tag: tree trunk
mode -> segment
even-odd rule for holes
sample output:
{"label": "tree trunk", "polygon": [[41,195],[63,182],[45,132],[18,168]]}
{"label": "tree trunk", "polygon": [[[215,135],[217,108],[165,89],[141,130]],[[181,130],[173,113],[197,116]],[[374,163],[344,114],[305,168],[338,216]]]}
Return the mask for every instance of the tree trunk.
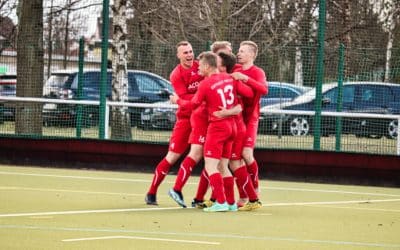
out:
{"label": "tree trunk", "polygon": [[[112,48],[112,66],[113,70],[112,87],[112,101],[125,102],[128,100],[128,89],[127,66],[127,33],[126,10],[127,0],[114,0],[114,6],[112,7],[113,13],[113,38],[114,42]],[[129,112],[127,107],[112,107],[111,112],[111,139],[122,140],[131,140],[132,136],[131,129]]]}
{"label": "tree trunk", "polygon": [[384,82],[389,82],[390,78],[391,68],[390,60],[391,61],[392,52],[394,37],[393,30],[389,29],[387,46],[386,51],[386,58],[385,69]]}
{"label": "tree trunk", "polygon": [[341,43],[343,43],[346,49],[345,52],[345,61],[344,76],[348,76],[353,74],[353,70],[351,67],[352,64],[350,63],[351,59],[350,50],[352,46],[351,45],[351,33],[347,31],[351,30],[352,23],[351,20],[351,5],[349,0],[345,0],[344,2],[343,0],[342,19],[341,17],[343,30],[342,35],[340,39]]}
{"label": "tree trunk", "polygon": [[[42,97],[43,83],[44,54],[43,45],[43,5],[42,0],[34,0],[26,1],[21,1],[19,12],[19,23],[17,43],[17,96],[22,97]],[[16,110],[16,125],[15,129],[16,134],[27,134],[40,136],[42,133],[42,103],[30,103],[24,102],[17,105]]]}
{"label": "tree trunk", "polygon": [[228,32],[229,22],[228,17],[230,13],[230,8],[231,8],[230,4],[231,0],[224,0],[220,1],[221,6],[220,13],[215,13],[219,16],[216,17],[216,37],[211,39],[216,40],[227,40],[228,36]]}
{"label": "tree trunk", "polygon": [[49,27],[48,40],[48,50],[47,55],[48,53],[47,70],[47,79],[50,77],[51,73],[52,56],[53,50],[52,32],[53,26],[53,0],[51,0],[51,4],[50,9],[48,23]]}
{"label": "tree trunk", "polygon": [[304,85],[303,84],[303,72],[302,57],[301,50],[299,46],[296,46],[295,59],[295,69],[294,84],[300,86]]}
{"label": "tree trunk", "polygon": [[303,71],[303,75],[302,77],[304,82],[303,83],[304,86],[314,86],[315,84],[313,77],[312,61],[311,40],[311,32],[313,23],[312,22],[312,15],[311,11],[312,5],[311,1],[305,2],[305,9],[303,21],[300,32],[301,36],[301,51]]}
{"label": "tree trunk", "polygon": [[63,68],[66,69],[67,67],[68,54],[69,48],[68,49],[69,43],[69,18],[71,11],[71,0],[69,0],[68,3],[68,7],[66,15],[65,33],[64,39],[64,43]]}

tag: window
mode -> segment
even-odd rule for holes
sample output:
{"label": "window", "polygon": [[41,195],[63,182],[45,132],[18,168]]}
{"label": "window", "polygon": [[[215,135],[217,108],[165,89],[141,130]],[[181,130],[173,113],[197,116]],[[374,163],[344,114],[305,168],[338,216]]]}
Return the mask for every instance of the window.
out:
{"label": "window", "polygon": [[274,86],[269,86],[267,98],[278,98],[279,96],[279,88],[278,88]]}
{"label": "window", "polygon": [[362,86],[360,94],[361,100],[363,103],[375,106],[378,105],[386,103],[387,101],[391,101],[393,98],[393,96],[387,87],[383,86],[371,85],[364,85],[366,86]]}
{"label": "window", "polygon": [[145,93],[152,93],[157,94],[164,87],[159,84],[157,80],[149,76],[144,75],[139,73],[140,74],[136,74],[136,81],[139,91]]}
{"label": "window", "polygon": [[[344,86],[343,89],[343,99],[342,97],[343,103],[352,103],[354,100],[355,87],[353,86]],[[336,87],[331,90],[327,92],[324,96],[324,98],[329,98],[331,104],[337,104],[338,94],[338,87]]]}

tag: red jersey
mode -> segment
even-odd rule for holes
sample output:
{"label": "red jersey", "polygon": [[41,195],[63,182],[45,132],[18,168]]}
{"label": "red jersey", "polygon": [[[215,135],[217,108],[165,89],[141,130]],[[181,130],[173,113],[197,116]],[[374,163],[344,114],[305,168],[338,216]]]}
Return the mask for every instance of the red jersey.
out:
{"label": "red jersey", "polygon": [[[191,100],[198,88],[199,83],[204,77],[199,75],[198,70],[199,65],[198,61],[194,61],[192,67],[187,69],[180,64],[176,66],[170,75],[170,80],[174,89],[175,93],[179,96],[179,99],[187,100]],[[191,109],[186,109],[182,107],[178,107],[177,114],[176,112],[177,118],[189,118],[191,113]]]}
{"label": "red jersey", "polygon": [[235,72],[239,72],[249,77],[246,83],[247,85],[251,86],[254,91],[254,98],[248,98],[244,96],[243,97],[244,110],[243,111],[243,118],[246,124],[250,121],[258,121],[260,113],[260,100],[261,96],[268,94],[268,86],[266,78],[265,73],[262,69],[254,65],[245,71],[241,68],[235,67]]}
{"label": "red jersey", "polygon": [[191,103],[194,107],[198,107],[203,101],[206,102],[207,107],[207,111],[209,115],[209,122],[227,118],[220,118],[213,116],[213,112],[219,110],[223,107],[229,109],[236,105],[238,103],[238,99],[237,95],[239,94],[248,98],[254,97],[253,90],[248,86],[239,81],[234,80],[229,74],[225,73],[218,73],[206,78],[201,82],[198,90],[196,94],[192,99]]}

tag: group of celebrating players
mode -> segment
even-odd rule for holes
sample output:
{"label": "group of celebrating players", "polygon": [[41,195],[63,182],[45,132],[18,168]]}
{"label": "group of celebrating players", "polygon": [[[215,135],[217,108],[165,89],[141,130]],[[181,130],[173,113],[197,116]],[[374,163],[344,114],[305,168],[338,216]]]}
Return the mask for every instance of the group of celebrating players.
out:
{"label": "group of celebrating players", "polygon": [[[200,177],[197,193],[192,203],[193,207],[201,208],[207,212],[236,211],[249,211],[259,209],[262,205],[259,199],[258,172],[258,166],[254,156],[254,148],[256,142],[260,108],[260,97],[268,93],[268,87],[265,72],[254,64],[258,51],[258,45],[251,41],[242,41],[236,57],[232,52],[232,45],[226,41],[216,41],[211,46],[211,51],[203,52],[195,59],[191,44],[186,41],[181,41],[176,46],[178,58],[180,62],[171,73],[170,80],[175,92],[170,98],[170,102],[178,104],[176,115],[177,119],[170,138],[168,152],[156,167],[151,185],[145,197],[146,205],[158,205],[156,197],[158,188],[171,168],[190,146],[189,152],[183,160],[177,174],[174,186],[168,192],[169,196],[181,206],[186,208],[182,193],[182,189],[196,164],[203,158],[205,165]],[[236,202],[234,193],[235,179],[240,198]],[[212,191],[211,198],[206,200],[204,197],[210,185]]]}

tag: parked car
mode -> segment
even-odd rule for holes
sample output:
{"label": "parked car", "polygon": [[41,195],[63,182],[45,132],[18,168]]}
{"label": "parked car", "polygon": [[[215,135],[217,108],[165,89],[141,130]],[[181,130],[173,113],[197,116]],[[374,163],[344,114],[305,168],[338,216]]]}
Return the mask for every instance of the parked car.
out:
{"label": "parked car", "polygon": [[282,82],[270,81],[272,82],[268,82],[268,94],[262,97],[260,101],[261,103],[260,102],[261,107],[278,103],[283,103],[289,101],[290,101],[312,89],[311,87],[294,85],[294,84]]}
{"label": "parked car", "polygon": [[[0,75],[0,96],[8,96],[15,97],[16,95],[16,87],[17,79],[16,74],[3,74],[5,75]],[[7,103],[1,104],[0,102],[0,116],[2,121],[11,121],[15,119],[15,108],[13,104]]]}
{"label": "parked car", "polygon": [[[348,82],[343,85],[342,112],[385,114],[400,114],[400,84],[376,82]],[[266,106],[261,109],[262,114],[259,125],[264,131],[268,132],[277,133],[281,127],[283,134],[296,135],[307,135],[313,132],[313,116],[287,114],[283,115],[274,115],[267,112],[272,109],[315,111],[315,88],[290,102],[279,105],[274,105]],[[362,136],[378,138],[385,136],[389,138],[397,138],[397,120],[387,119],[365,118],[353,118],[342,118],[342,133],[353,134],[357,136]],[[336,83],[331,84],[324,84],[322,87],[322,98],[321,111],[336,111],[337,105],[338,87]],[[322,116],[321,123],[321,133],[326,136],[335,133],[335,117],[328,117]]]}
{"label": "parked car", "polygon": [[61,91],[66,89],[70,89],[72,83],[75,77],[77,76],[78,72],[75,70],[59,70],[52,73],[45,83],[43,89],[43,96],[46,98],[60,98],[60,95],[62,95]]}
{"label": "parked car", "polygon": [[[160,76],[149,72],[137,70],[128,70],[128,102],[135,103],[152,103],[169,99],[169,93],[172,93],[172,86],[168,81]],[[76,114],[76,105],[54,104],[49,104],[44,109],[44,120],[45,124],[75,124]],[[83,72],[83,79],[82,100],[100,100],[100,70],[87,70]],[[78,76],[77,72],[73,72],[67,79],[54,97],[64,99],[77,99],[78,87]],[[85,106],[83,111],[85,120],[91,124],[98,124],[98,106]],[[143,108],[128,108],[130,115],[132,127],[140,124],[140,119]],[[111,99],[111,88],[112,72],[108,70],[107,77],[106,99]],[[72,78],[72,81],[68,80]]]}
{"label": "parked car", "polygon": [[161,107],[153,108],[147,108],[142,111],[141,116],[141,123],[139,127],[145,130],[171,130],[176,122],[176,109],[168,106],[172,106],[171,105],[170,101],[165,101],[161,102],[154,103],[159,105]]}
{"label": "parked car", "polygon": [[[260,100],[261,107],[268,105],[279,103],[283,103],[292,100],[298,96],[312,89],[311,87],[299,86],[293,84],[273,81],[268,83],[268,95],[263,96]],[[175,113],[175,109],[168,107],[160,107],[156,108],[148,108],[143,111],[141,118],[141,124],[140,126],[144,129],[151,129],[168,130],[172,129],[176,120]],[[169,104],[169,102],[162,103],[161,101],[160,106],[165,106]]]}

